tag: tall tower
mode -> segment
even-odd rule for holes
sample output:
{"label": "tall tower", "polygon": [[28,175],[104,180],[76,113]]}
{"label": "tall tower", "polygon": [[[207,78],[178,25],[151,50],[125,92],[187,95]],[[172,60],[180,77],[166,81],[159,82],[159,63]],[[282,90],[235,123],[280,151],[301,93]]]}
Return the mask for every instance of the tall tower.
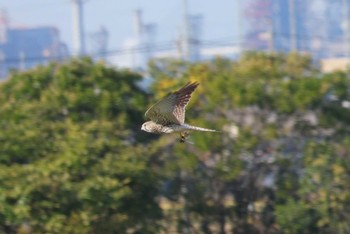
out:
{"label": "tall tower", "polygon": [[201,35],[203,18],[202,15],[195,15],[189,14],[188,9],[188,0],[183,0],[183,21],[180,39],[180,53],[183,60],[192,61],[199,60],[200,56],[200,37]]}
{"label": "tall tower", "polygon": [[188,35],[189,42],[188,49],[189,47],[188,55],[188,59],[191,61],[196,61],[200,60],[201,38],[202,32],[203,16],[199,14],[200,15],[189,15],[189,27],[188,25],[189,30]]}
{"label": "tall tower", "polygon": [[144,27],[142,20],[142,11],[139,9],[138,9],[134,11],[134,18],[133,16],[134,24],[134,32],[136,37],[140,40],[140,39],[142,36],[142,34],[144,30],[143,29],[143,25]]}
{"label": "tall tower", "polygon": [[183,0],[183,18],[182,43],[181,42],[182,50],[182,56],[184,60],[189,60],[190,54],[190,50],[189,27],[189,21],[188,6],[188,2],[187,0]]}
{"label": "tall tower", "polygon": [[84,21],[83,8],[83,4],[88,0],[70,0],[72,1],[73,19],[73,40],[74,52],[75,52],[79,55],[84,55],[86,50],[85,40]]}
{"label": "tall tower", "polygon": [[135,61],[138,65],[138,67],[145,67],[145,65],[152,56],[153,50],[155,43],[156,25],[153,23],[145,23],[142,17],[142,9],[138,9],[134,11],[133,21],[134,21],[133,29],[134,28],[134,40],[135,46],[134,44],[135,49],[141,49],[142,51],[138,53],[134,53],[134,59]]}

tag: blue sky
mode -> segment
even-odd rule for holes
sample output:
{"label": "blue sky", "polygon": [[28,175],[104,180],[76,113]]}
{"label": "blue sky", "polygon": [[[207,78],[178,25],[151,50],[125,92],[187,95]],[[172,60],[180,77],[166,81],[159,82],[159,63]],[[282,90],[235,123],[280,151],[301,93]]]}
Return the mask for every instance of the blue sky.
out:
{"label": "blue sky", "polygon": [[[134,9],[141,9],[143,12],[143,19],[145,23],[157,23],[157,42],[165,42],[174,40],[181,24],[182,8],[183,0],[127,0],[123,1],[109,0],[88,0],[85,5],[85,25],[86,33],[94,32],[103,25],[109,32],[109,49],[113,49],[120,48],[125,40],[132,36],[132,17]],[[0,8],[6,8],[11,21],[14,25],[31,26],[49,25],[56,26],[60,31],[62,41],[66,42],[71,49],[72,43],[72,9],[70,0],[0,0]],[[207,40],[230,39],[234,40],[238,33],[237,28],[238,24],[237,15],[237,1],[233,0],[217,0],[213,1],[193,0],[188,0],[189,10],[190,14],[203,14],[204,18],[203,25],[203,39]]]}

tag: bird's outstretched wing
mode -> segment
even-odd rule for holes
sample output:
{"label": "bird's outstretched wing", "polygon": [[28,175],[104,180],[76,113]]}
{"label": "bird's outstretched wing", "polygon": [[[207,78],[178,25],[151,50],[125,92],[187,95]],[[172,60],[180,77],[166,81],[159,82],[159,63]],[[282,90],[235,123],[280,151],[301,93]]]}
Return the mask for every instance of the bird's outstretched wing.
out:
{"label": "bird's outstretched wing", "polygon": [[165,125],[170,124],[183,124],[185,119],[185,109],[190,99],[192,94],[199,84],[200,83],[195,82],[191,83],[188,83],[183,87],[177,91],[170,93],[148,109],[145,114],[146,117],[159,124]]}

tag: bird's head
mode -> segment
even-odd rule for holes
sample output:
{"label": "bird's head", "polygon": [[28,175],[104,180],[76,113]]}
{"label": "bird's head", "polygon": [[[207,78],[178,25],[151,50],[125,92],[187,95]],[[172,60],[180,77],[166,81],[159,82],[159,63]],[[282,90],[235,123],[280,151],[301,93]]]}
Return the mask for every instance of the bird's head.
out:
{"label": "bird's head", "polygon": [[143,123],[141,129],[142,130],[148,132],[152,132],[152,128],[153,122],[152,121],[148,121],[148,122]]}

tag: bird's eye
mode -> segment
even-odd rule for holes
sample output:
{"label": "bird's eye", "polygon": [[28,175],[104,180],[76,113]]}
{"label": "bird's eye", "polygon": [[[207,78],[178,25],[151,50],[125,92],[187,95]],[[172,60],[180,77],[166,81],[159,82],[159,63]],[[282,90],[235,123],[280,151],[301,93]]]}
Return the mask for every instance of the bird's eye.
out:
{"label": "bird's eye", "polygon": [[143,129],[147,130],[147,124],[143,124],[142,127]]}

